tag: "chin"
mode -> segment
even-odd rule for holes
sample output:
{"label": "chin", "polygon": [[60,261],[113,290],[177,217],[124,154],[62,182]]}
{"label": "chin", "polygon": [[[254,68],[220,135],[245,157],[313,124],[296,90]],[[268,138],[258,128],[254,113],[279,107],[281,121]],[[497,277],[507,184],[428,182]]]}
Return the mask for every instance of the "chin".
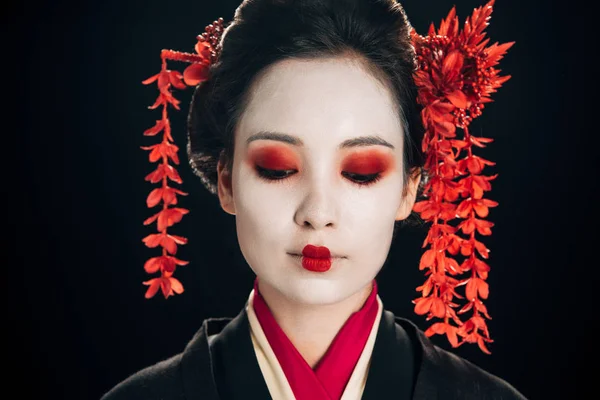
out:
{"label": "chin", "polygon": [[351,296],[354,292],[347,282],[333,279],[327,279],[323,277],[317,277],[312,276],[308,277],[297,278],[293,281],[289,280],[276,287],[285,297],[299,304],[312,305],[323,305],[334,304],[342,301]]}

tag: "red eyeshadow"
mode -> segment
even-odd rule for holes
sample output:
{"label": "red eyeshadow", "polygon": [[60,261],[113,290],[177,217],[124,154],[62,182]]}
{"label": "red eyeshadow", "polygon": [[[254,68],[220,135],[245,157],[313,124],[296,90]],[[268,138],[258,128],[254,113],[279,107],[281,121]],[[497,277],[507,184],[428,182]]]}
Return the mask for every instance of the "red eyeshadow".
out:
{"label": "red eyeshadow", "polygon": [[343,170],[348,172],[365,175],[380,173],[387,173],[393,165],[393,160],[391,155],[381,153],[380,151],[358,151],[348,157],[343,164]]}
{"label": "red eyeshadow", "polygon": [[266,169],[281,170],[286,170],[297,169],[296,157],[294,156],[293,152],[280,146],[272,146],[265,146],[255,150],[251,154],[250,159],[252,163]]}

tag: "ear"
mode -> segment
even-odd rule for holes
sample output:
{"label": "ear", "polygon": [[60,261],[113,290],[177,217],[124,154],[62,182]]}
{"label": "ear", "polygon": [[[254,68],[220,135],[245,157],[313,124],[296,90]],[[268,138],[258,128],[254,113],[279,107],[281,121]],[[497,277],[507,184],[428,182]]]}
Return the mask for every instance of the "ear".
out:
{"label": "ear", "polygon": [[408,181],[406,183],[401,203],[397,211],[396,218],[394,218],[398,221],[406,219],[410,214],[413,208],[415,202],[418,189],[421,179],[421,168],[415,167],[409,175]]}
{"label": "ear", "polygon": [[217,188],[220,204],[223,210],[229,214],[234,215],[236,214],[235,207],[233,196],[232,185],[231,172],[226,169],[225,157],[220,157],[217,166],[217,173],[218,179]]}

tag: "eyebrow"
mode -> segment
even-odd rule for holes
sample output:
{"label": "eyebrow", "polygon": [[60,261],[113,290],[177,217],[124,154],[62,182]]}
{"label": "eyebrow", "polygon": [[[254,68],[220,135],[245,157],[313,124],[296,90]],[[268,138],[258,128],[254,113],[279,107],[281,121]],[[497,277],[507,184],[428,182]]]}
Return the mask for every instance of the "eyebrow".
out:
{"label": "eyebrow", "polygon": [[[270,131],[261,131],[249,137],[246,142],[248,144],[256,140],[274,140],[298,146],[304,146],[303,141],[299,138],[285,133]],[[392,144],[377,136],[372,135],[366,136],[357,137],[343,141],[337,148],[341,149],[377,145],[388,147],[392,149],[396,148]]]}

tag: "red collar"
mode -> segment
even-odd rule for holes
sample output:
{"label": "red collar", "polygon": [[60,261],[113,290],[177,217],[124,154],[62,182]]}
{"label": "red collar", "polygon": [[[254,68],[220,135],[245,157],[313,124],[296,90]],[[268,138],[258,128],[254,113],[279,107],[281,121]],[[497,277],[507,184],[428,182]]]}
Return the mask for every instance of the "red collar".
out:
{"label": "red collar", "polygon": [[264,299],[258,291],[258,277],[254,283],[254,289],[253,306],[258,320],[272,349],[278,360],[297,400],[336,400],[340,399],[362,352],[370,333],[378,312],[377,293],[377,284],[373,279],[373,289],[362,308],[350,316],[338,333],[324,356],[313,371],[285,334],[276,321]]}

